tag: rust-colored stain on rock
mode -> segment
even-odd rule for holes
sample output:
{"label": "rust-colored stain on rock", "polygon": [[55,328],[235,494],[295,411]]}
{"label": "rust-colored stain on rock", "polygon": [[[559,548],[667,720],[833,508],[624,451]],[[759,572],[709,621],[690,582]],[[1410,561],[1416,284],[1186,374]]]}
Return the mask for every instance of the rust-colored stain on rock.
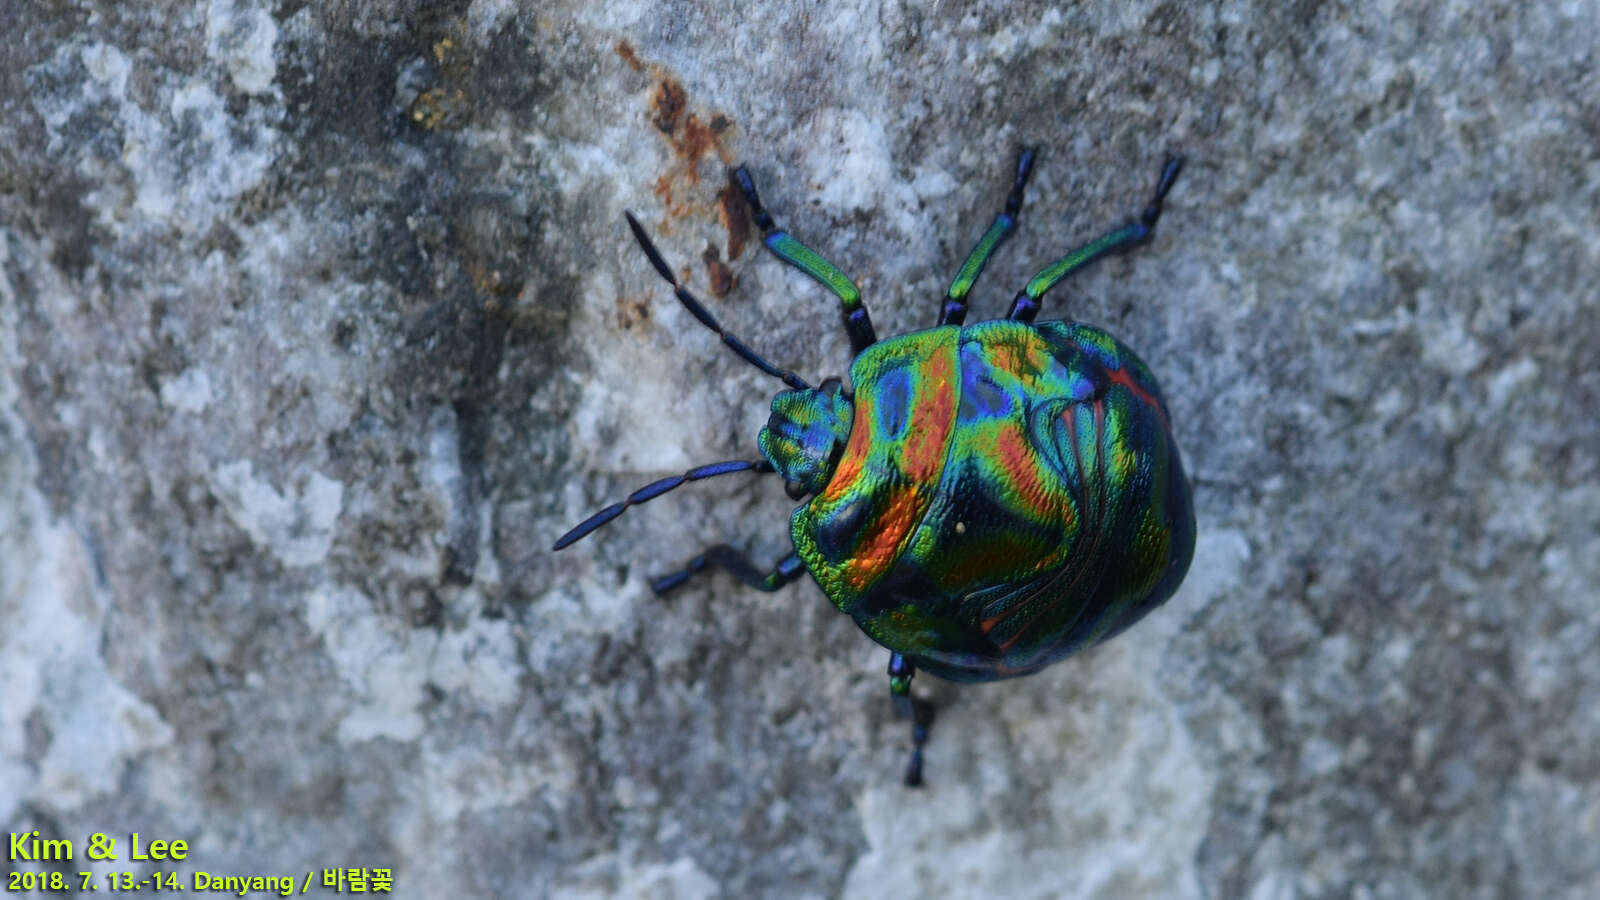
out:
{"label": "rust-colored stain on rock", "polygon": [[650,318],[650,302],[632,297],[619,295],[616,299],[615,319],[619,327],[624,330],[630,330],[633,326]]}
{"label": "rust-colored stain on rock", "polygon": [[719,298],[724,297],[732,290],[736,283],[735,276],[721,260],[715,244],[708,244],[702,255],[702,259],[706,266],[710,290],[713,295]]}
{"label": "rust-colored stain on rock", "polygon": [[728,182],[718,194],[718,210],[721,221],[728,234],[727,245],[727,256],[730,261],[738,259],[744,248],[745,238],[751,227],[748,205],[745,201],[742,192],[734,181],[730,171]]}
{"label": "rust-colored stain on rock", "polygon": [[[701,161],[710,155],[727,167],[731,165],[731,155],[721,140],[733,130],[735,122],[722,112],[695,111],[683,83],[654,64],[647,66],[653,82],[647,101],[649,121],[671,146],[675,163],[656,179],[653,188],[665,214],[657,227],[665,234],[670,234],[673,221],[689,217],[703,217],[706,213],[698,186]],[[750,223],[742,192],[730,181],[716,196],[715,213],[728,233],[726,253],[730,261],[742,255]],[[702,255],[711,294],[720,298],[731,292],[738,281],[713,245]],[[619,41],[613,49],[633,71],[646,71],[646,64],[627,41]],[[689,273],[686,269],[682,279],[689,284]]]}
{"label": "rust-colored stain on rock", "polygon": [[726,165],[730,156],[720,143],[720,135],[732,126],[732,121],[722,114],[713,115],[709,124],[694,112],[687,111],[688,104],[687,95],[682,84],[670,77],[658,74],[657,86],[650,100],[652,124],[671,141],[675,155],[683,162],[683,173],[691,183],[698,183],[698,164],[702,157],[713,153]]}
{"label": "rust-colored stain on rock", "polygon": [[623,39],[618,41],[614,48],[616,53],[635,71],[641,71],[643,66],[630,43],[627,40]]}
{"label": "rust-colored stain on rock", "polygon": [[653,116],[652,120],[657,129],[670,136],[674,134],[686,103],[685,91],[681,84],[668,78],[664,78],[659,81],[651,102]]}
{"label": "rust-colored stain on rock", "polygon": [[698,160],[714,149],[719,157],[726,157],[725,151],[718,145],[714,132],[699,121],[697,117],[691,113],[685,119],[682,132],[675,144],[678,152],[686,164],[686,172],[692,181],[698,181]]}

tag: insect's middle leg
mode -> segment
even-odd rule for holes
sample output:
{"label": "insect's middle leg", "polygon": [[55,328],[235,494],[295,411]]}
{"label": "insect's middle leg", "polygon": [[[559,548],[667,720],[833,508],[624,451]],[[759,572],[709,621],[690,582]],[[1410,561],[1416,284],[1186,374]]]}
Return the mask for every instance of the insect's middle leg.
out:
{"label": "insect's middle leg", "polygon": [[791,554],[779,562],[770,571],[762,572],[741,553],[728,545],[716,545],[706,549],[686,563],[683,569],[650,579],[651,588],[658,595],[666,594],[709,566],[723,569],[750,587],[767,592],[775,592],[804,573],[806,568],[797,554]]}
{"label": "insect's middle leg", "polygon": [[915,671],[914,667],[901,653],[895,652],[891,654],[887,673],[889,677],[891,699],[900,718],[910,718],[912,725],[912,750],[904,778],[904,784],[909,787],[917,787],[923,785],[923,747],[927,740],[929,726],[933,720],[934,710],[930,702],[916,698],[910,691],[910,684]]}
{"label": "insect's middle leg", "polygon": [[939,325],[951,324],[962,325],[967,312],[967,296],[992,254],[1016,228],[1025,188],[1030,176],[1035,152],[1032,148],[1024,148],[1019,154],[1013,186],[1004,207],[968,255],[949,287],[941,309]]}
{"label": "insect's middle leg", "polygon": [[858,354],[877,341],[866,307],[861,302],[859,289],[843,272],[819,254],[776,226],[771,216],[762,205],[748,169],[740,165],[732,175],[743,193],[755,222],[762,231],[764,245],[782,261],[811,276],[839,298],[841,315],[852,345],[853,354]]}

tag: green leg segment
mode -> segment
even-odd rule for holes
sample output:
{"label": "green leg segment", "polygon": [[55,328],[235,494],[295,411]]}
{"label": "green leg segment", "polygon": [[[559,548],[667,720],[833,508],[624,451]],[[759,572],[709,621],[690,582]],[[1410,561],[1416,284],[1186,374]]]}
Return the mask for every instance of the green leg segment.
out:
{"label": "green leg segment", "polygon": [[861,302],[859,289],[843,272],[816,252],[776,226],[772,218],[762,205],[752,179],[747,169],[741,165],[733,174],[750,207],[753,219],[763,234],[763,240],[768,249],[784,262],[811,276],[839,298],[842,318],[850,338],[854,355],[877,341],[866,308]]}
{"label": "green leg segment", "polygon": [[1162,210],[1164,201],[1183,165],[1182,157],[1171,157],[1166,162],[1152,199],[1141,214],[1139,220],[1107,233],[1072,251],[1037,274],[1014,298],[1008,317],[1013,320],[1032,321],[1039,310],[1042,295],[1063,279],[1106,256],[1127,251],[1150,240]]}
{"label": "green leg segment", "polygon": [[967,312],[967,297],[990,257],[1004,240],[1015,230],[1023,199],[1024,190],[1031,173],[1035,152],[1032,148],[1024,148],[1019,154],[1013,187],[1008,197],[1003,211],[999,213],[969,254],[950,285],[942,306],[939,325],[962,325]]}

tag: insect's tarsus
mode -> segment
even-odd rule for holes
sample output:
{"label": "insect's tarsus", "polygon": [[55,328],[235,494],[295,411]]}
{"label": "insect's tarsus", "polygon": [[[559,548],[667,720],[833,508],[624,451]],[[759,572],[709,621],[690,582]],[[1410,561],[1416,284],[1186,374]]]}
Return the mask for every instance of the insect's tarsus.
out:
{"label": "insect's tarsus", "polygon": [[912,747],[903,781],[907,787],[919,787],[923,785],[923,747],[927,741],[929,727],[933,721],[934,709],[932,704],[913,695],[909,689],[916,668],[901,652],[891,652],[887,673],[889,677],[891,699],[899,717],[910,719],[912,727]]}
{"label": "insect's tarsus", "polygon": [[1146,226],[1153,229],[1162,212],[1162,205],[1166,196],[1172,187],[1186,160],[1182,155],[1169,155],[1166,161],[1152,200],[1141,214],[1140,220]]}

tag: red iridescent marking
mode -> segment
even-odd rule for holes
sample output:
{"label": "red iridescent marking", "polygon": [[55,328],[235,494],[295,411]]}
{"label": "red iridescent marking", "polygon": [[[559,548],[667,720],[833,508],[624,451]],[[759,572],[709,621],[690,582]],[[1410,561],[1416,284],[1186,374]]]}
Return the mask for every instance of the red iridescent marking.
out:
{"label": "red iridescent marking", "polygon": [[1160,417],[1164,428],[1170,431],[1170,427],[1164,407],[1152,394],[1136,382],[1126,365],[1115,369],[1108,369],[1108,377],[1111,382],[1124,387],[1137,397],[1142,403],[1156,411]]}
{"label": "red iridescent marking", "polygon": [[995,436],[994,450],[999,461],[1004,477],[1014,485],[1019,496],[1027,501],[1030,508],[1029,512],[1037,516],[1047,512],[1048,506],[1046,502],[1050,493],[1049,485],[1045,482],[1035,450],[1023,434],[1017,428],[1007,427],[1000,430]]}
{"label": "red iridescent marking", "polygon": [[[1079,442],[1075,407],[1068,407],[1060,414],[1068,433],[1068,438],[1079,473],[1079,484],[1083,488],[1079,498],[1080,504],[1087,506],[1092,485],[1103,485],[1105,447],[1097,447],[1095,473],[1086,472]],[[1010,605],[992,617],[979,621],[979,628],[986,636],[1027,606],[1019,602]],[[1091,403],[1095,424],[1098,445],[1105,434],[1105,404],[1098,400]],[[1091,542],[1087,548],[1074,548],[1074,553],[1092,559],[1097,553],[1101,536],[1096,529],[1090,528],[1088,536]],[[1035,617],[997,647],[1003,652],[1008,652],[1027,632],[1039,618]],[[1071,595],[1076,589],[1076,584],[1086,571],[1086,567],[1079,567],[1073,574],[1072,581],[1065,586],[1064,592]],[[1091,518],[1100,510],[1085,510]]]}
{"label": "red iridescent marking", "polygon": [[1024,374],[1023,360],[1026,354],[1026,349],[1018,344],[1005,341],[983,344],[983,353],[992,369],[999,372],[1012,373],[1019,376]]}
{"label": "red iridescent marking", "polygon": [[[1083,465],[1078,443],[1076,425],[1069,410],[1068,425],[1080,473],[1080,483],[1087,487],[1092,483],[1095,487],[1097,506],[1089,515],[1097,517],[1104,512],[1105,470],[1107,450],[1104,444],[1106,407],[1103,400],[1097,400],[1092,403],[1096,441],[1096,470],[1091,476],[1083,472]],[[1085,559],[1096,559],[1099,553],[1100,544],[1104,536],[1099,528],[1090,528],[1088,533],[1090,544],[1080,551]],[[1024,624],[998,648],[1003,652],[1008,652],[1040,620],[1036,617]],[[1088,570],[1089,566],[1079,566],[1073,574],[1072,580],[1065,585],[1062,593],[1073,596],[1077,593],[1079,581]],[[1006,614],[996,618],[995,622],[1004,621],[1013,610],[1007,610]],[[1082,500],[1087,504],[1087,496]]]}
{"label": "red iridescent marking", "polygon": [[955,420],[957,390],[954,379],[954,364],[957,355],[953,352],[940,352],[924,360],[916,387],[902,459],[903,471],[912,482],[921,485],[936,485],[943,466],[946,448]]}
{"label": "red iridescent marking", "polygon": [[869,393],[859,393],[855,400],[854,426],[845,449],[828,484],[813,502],[820,508],[830,508],[838,504],[858,483],[874,440],[871,428],[863,425],[876,420],[876,399]]}

